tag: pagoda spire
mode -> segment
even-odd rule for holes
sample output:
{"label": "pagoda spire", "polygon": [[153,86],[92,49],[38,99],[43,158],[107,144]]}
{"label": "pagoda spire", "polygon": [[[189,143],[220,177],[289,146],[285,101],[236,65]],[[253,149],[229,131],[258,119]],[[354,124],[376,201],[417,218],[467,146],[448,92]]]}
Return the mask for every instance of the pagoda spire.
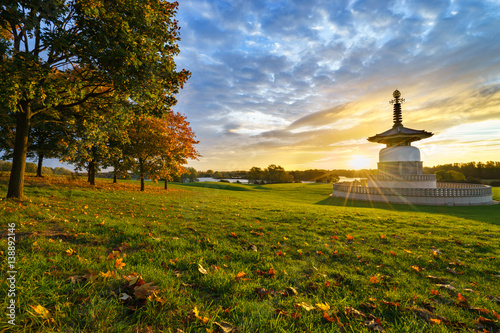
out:
{"label": "pagoda spire", "polygon": [[401,127],[402,125],[402,118],[401,103],[405,102],[404,98],[401,98],[401,94],[399,90],[395,90],[393,93],[394,100],[391,100],[390,103],[393,104],[393,119],[394,123],[393,127]]}

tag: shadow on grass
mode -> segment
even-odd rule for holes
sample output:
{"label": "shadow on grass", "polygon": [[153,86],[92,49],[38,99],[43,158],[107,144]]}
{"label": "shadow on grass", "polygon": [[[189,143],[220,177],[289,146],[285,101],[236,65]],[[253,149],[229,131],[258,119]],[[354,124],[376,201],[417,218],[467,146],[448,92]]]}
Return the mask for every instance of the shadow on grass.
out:
{"label": "shadow on grass", "polygon": [[340,207],[370,208],[404,212],[419,212],[433,214],[439,214],[446,215],[488,223],[500,226],[500,204],[493,205],[471,206],[434,206],[395,204],[379,202],[375,202],[351,200],[346,200],[342,198],[329,197],[315,203],[318,205],[324,205]]}

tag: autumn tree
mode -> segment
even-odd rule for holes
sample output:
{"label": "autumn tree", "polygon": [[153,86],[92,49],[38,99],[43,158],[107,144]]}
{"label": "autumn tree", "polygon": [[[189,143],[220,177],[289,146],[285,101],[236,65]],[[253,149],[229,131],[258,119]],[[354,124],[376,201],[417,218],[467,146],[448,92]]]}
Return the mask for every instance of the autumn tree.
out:
{"label": "autumn tree", "polygon": [[0,99],[1,113],[14,114],[15,122],[12,166],[7,197],[22,198],[29,132],[34,118],[40,113],[59,113],[59,118],[64,119],[65,111],[93,99],[103,97],[116,91],[159,115],[163,114],[176,102],[175,95],[191,74],[186,70],[177,71],[173,57],[178,54],[179,26],[174,18],[178,4],[160,0],[144,0],[139,2],[131,0],[112,1],[104,0],[28,0],[24,1],[3,1],[0,5]]}
{"label": "autumn tree", "polygon": [[130,140],[130,146],[127,150],[128,154],[134,158],[136,162],[134,170],[139,176],[141,181],[141,191],[145,190],[144,181],[147,176],[154,180],[165,179],[165,188],[167,187],[167,183],[173,173],[177,173],[181,174],[184,170],[183,164],[187,163],[187,159],[196,159],[199,155],[194,146],[197,142],[194,133],[186,120],[186,117],[174,112],[170,112],[161,118],[151,117],[140,117],[128,127],[128,133]]}

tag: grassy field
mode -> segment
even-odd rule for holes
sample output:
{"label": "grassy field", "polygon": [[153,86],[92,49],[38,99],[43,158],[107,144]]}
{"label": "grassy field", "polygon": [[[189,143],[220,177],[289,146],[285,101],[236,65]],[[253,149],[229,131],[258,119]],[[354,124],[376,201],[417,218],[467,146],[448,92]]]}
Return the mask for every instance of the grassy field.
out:
{"label": "grassy field", "polygon": [[[499,332],[500,322],[500,205],[476,207],[447,207],[409,206],[348,202],[328,197],[332,186],[323,184],[246,185],[213,183],[171,184],[168,191],[150,182],[142,194],[137,182],[122,182],[116,185],[101,179],[96,187],[87,186],[84,181],[70,181],[63,178],[28,179],[26,198],[23,202],[0,199],[0,218],[2,222],[1,270],[8,278],[8,225],[15,225],[15,273],[16,327],[7,324],[8,284],[0,289],[3,310],[0,330],[20,332],[419,332]],[[4,177],[0,184],[0,198],[6,196],[6,181]],[[495,198],[500,199],[500,190],[495,188]]]}

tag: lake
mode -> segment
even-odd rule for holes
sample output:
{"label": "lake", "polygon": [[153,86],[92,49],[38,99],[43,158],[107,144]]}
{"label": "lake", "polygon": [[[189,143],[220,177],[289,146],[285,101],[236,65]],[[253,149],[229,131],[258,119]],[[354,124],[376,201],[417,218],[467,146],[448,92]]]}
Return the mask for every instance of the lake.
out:
{"label": "lake", "polygon": [[[221,181],[219,179],[215,179],[211,177],[200,177],[198,178],[199,182],[217,182]],[[248,184],[248,179],[223,179],[228,181],[231,183],[235,183],[238,181],[243,184]],[[340,182],[350,182],[355,180],[359,180],[361,178],[349,178],[341,176],[340,177]],[[314,181],[304,181],[301,183],[314,183]]]}

